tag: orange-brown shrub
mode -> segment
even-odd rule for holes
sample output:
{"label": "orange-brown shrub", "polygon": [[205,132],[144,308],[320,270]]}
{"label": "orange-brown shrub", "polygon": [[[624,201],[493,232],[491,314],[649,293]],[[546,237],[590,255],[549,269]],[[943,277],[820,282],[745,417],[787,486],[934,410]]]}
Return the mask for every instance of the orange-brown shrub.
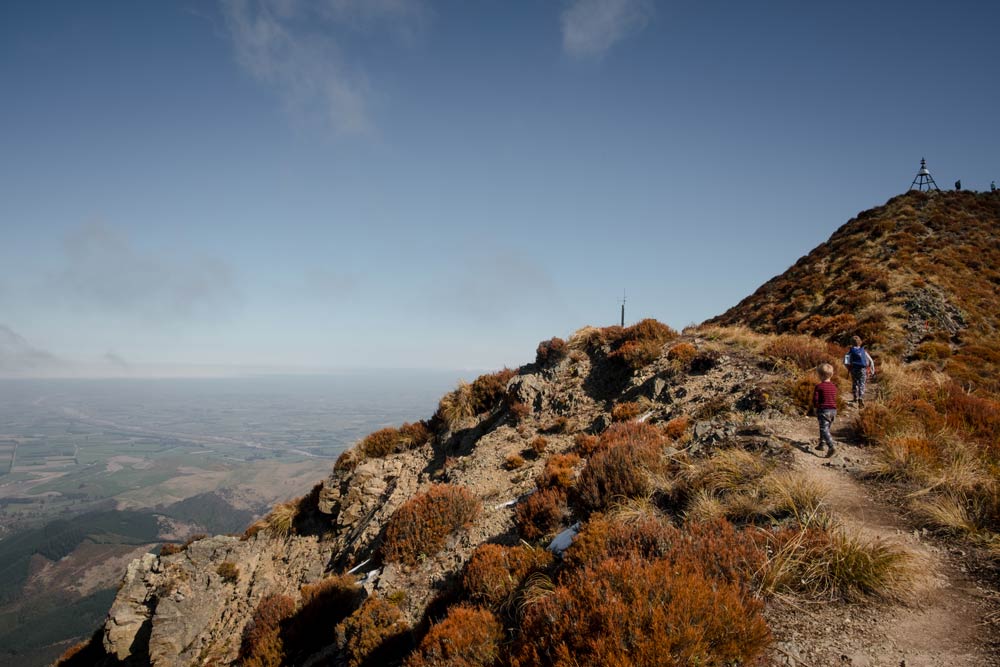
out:
{"label": "orange-brown shrub", "polygon": [[481,544],[473,553],[463,572],[462,585],[471,601],[497,611],[507,607],[512,601],[519,588],[529,575],[547,569],[553,562],[553,555],[545,549],[531,547],[526,545],[508,546],[493,544]]}
{"label": "orange-brown shrub", "polygon": [[524,458],[520,454],[514,453],[507,456],[504,463],[504,467],[508,470],[514,470],[523,466],[525,462]]}
{"label": "orange-brown shrub", "polygon": [[678,440],[684,436],[690,426],[690,419],[684,414],[669,421],[664,425],[663,430],[664,435],[669,439],[673,441]]}
{"label": "orange-brown shrub", "polygon": [[416,650],[406,661],[406,667],[489,667],[495,664],[504,635],[503,628],[495,616],[488,610],[461,604],[449,609],[447,616],[440,622],[432,626]]}
{"label": "orange-brown shrub", "polygon": [[583,433],[578,433],[574,439],[574,443],[576,451],[580,456],[589,457],[597,447],[600,439],[596,436]]}
{"label": "orange-brown shrub", "polygon": [[562,360],[567,355],[568,351],[566,343],[562,338],[554,337],[550,340],[540,342],[536,350],[536,364],[543,366],[556,363]]}
{"label": "orange-brown shrub", "polygon": [[901,431],[906,421],[906,415],[899,411],[880,404],[871,404],[859,411],[854,421],[855,431],[863,442],[870,445],[885,444],[887,436]]}
{"label": "orange-brown shrub", "polygon": [[419,447],[427,443],[432,435],[426,423],[422,422],[406,423],[397,428],[389,427],[381,429],[370,434],[363,439],[357,447],[358,453],[364,458],[382,458],[391,454]]}
{"label": "orange-brown shrub", "polygon": [[528,444],[532,452],[536,455],[540,455],[545,452],[548,445],[548,440],[543,436],[537,436]]}
{"label": "orange-brown shrub", "polygon": [[471,384],[471,392],[472,408],[475,415],[491,411],[505,399],[507,382],[516,375],[516,371],[508,368],[504,368],[494,373],[482,375]]}
{"label": "orange-brown shrub", "polygon": [[944,361],[951,357],[951,347],[946,343],[929,341],[919,345],[914,351],[914,357],[917,359],[935,361]]}
{"label": "orange-brown shrub", "polygon": [[230,561],[224,561],[219,564],[216,570],[217,574],[222,578],[224,582],[231,583],[235,582],[238,580],[240,572],[239,566]]}
{"label": "orange-brown shrub", "polygon": [[527,404],[523,402],[518,401],[510,404],[510,413],[516,422],[522,422],[532,411],[531,407]]}
{"label": "orange-brown shrub", "polygon": [[645,496],[651,489],[648,472],[660,469],[660,455],[664,438],[659,430],[647,423],[627,422],[613,425],[602,434],[598,450],[592,455],[578,480],[575,490],[575,496],[583,508],[592,511],[601,510],[620,497],[635,498]]}
{"label": "orange-brown shrub", "polygon": [[572,453],[551,455],[546,461],[542,472],[535,481],[539,488],[557,487],[567,489],[572,485],[574,468],[580,461],[580,457]]}
{"label": "orange-brown shrub", "polygon": [[1000,402],[966,393],[961,387],[951,383],[948,387],[947,397],[944,403],[945,419],[948,426],[963,431],[982,443],[992,450],[1000,452]]}
{"label": "orange-brown shrub", "polygon": [[761,603],[745,593],[737,584],[709,579],[697,563],[611,558],[591,567],[576,568],[566,571],[553,591],[524,609],[520,634],[511,650],[510,663],[513,667],[548,665],[555,667],[575,667],[579,665],[710,665],[747,664],[760,655],[771,637],[761,614]]}
{"label": "orange-brown shrub", "polygon": [[249,623],[244,627],[237,663],[242,667],[280,667],[284,656],[284,645],[280,633],[282,623],[295,612],[295,602],[290,596],[273,594],[262,598],[258,604]]}
{"label": "orange-brown shrub", "polygon": [[786,390],[793,405],[807,414],[814,414],[813,400],[815,387],[819,381],[815,374],[806,374],[799,377],[786,383]]}
{"label": "orange-brown shrub", "polygon": [[571,430],[572,424],[570,420],[565,416],[560,415],[547,425],[544,427],[544,432],[552,434],[561,434],[566,433]]}
{"label": "orange-brown shrub", "polygon": [[161,558],[162,557],[169,556],[183,551],[183,547],[181,545],[174,543],[166,543],[161,546],[159,554]]}
{"label": "orange-brown shrub", "polygon": [[840,348],[810,336],[790,335],[779,335],[768,343],[762,352],[772,358],[790,361],[802,370],[810,370],[822,363],[833,363],[835,368],[839,365],[835,363],[841,355]]}
{"label": "orange-brown shrub", "polygon": [[634,402],[622,402],[614,405],[612,409],[612,420],[616,422],[622,422],[632,420],[639,416],[640,412],[640,407],[638,403]]}
{"label": "orange-brown shrub", "polygon": [[549,488],[536,491],[520,502],[515,508],[515,522],[519,535],[526,540],[536,540],[550,535],[562,525],[563,519],[567,511],[567,495],[565,490],[561,488]]}
{"label": "orange-brown shrub", "polygon": [[448,536],[472,522],[480,513],[481,503],[472,492],[464,487],[444,484],[437,484],[430,487],[427,491],[408,500],[393,513],[388,522],[382,547],[383,558],[390,562],[399,562],[409,565],[416,565],[423,556],[431,556],[439,551]]}
{"label": "orange-brown shrub", "polygon": [[311,584],[304,585],[300,588],[301,608],[287,623],[286,627],[282,634],[288,664],[297,664],[320,650],[334,641],[333,628],[356,609],[361,600],[361,590],[353,576],[344,574],[330,576]]}
{"label": "orange-brown shrub", "polygon": [[407,634],[408,629],[397,606],[373,594],[353,613],[336,626],[335,632],[349,667],[365,667],[392,663],[402,656],[408,646]]}
{"label": "orange-brown shrub", "polygon": [[697,349],[692,343],[682,342],[671,347],[668,351],[667,356],[668,360],[676,362],[679,366],[686,367],[697,354]]}
{"label": "orange-brown shrub", "polygon": [[765,555],[757,541],[747,531],[736,531],[730,523],[723,519],[707,522],[690,522],[681,529],[675,527],[666,520],[651,517],[629,523],[614,521],[598,513],[585,524],[563,557],[568,567],[592,567],[609,558],[638,558],[647,560],[664,559],[672,563],[696,562],[707,575],[731,583],[747,583],[764,562]]}
{"label": "orange-brown shrub", "polygon": [[668,326],[653,319],[645,319],[620,331],[620,337],[612,344],[613,350],[609,355],[609,359],[616,359],[632,370],[636,370],[650,364],[658,358],[665,343],[677,337],[678,333]]}

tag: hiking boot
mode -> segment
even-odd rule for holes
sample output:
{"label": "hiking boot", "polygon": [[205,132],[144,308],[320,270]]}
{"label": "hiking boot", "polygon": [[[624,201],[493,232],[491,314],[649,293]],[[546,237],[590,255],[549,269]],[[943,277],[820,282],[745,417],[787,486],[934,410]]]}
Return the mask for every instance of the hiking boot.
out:
{"label": "hiking boot", "polygon": [[830,458],[834,456],[836,452],[835,448],[832,444],[828,446],[827,457],[828,458]]}
{"label": "hiking boot", "polygon": [[861,407],[865,407],[865,402],[863,398],[859,398],[857,401],[857,402],[860,406]]}
{"label": "hiking boot", "polygon": [[822,450],[825,446],[825,444],[821,441],[813,448],[816,450]]}

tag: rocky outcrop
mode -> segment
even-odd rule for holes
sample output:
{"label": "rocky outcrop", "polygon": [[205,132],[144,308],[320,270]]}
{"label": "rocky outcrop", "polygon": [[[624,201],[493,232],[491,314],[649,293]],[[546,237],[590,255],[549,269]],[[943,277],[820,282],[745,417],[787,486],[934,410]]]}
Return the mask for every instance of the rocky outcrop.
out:
{"label": "rocky outcrop", "polygon": [[[104,647],[107,653],[121,660],[152,664],[157,667],[177,667],[199,664],[211,659],[227,664],[236,657],[243,628],[261,598],[273,592],[297,596],[300,585],[320,578],[330,559],[332,545],[320,541],[315,537],[292,536],[280,539],[259,536],[243,541],[235,537],[219,536],[196,541],[179,553],[164,557],[148,554],[129,565],[122,587],[110,610],[104,633]],[[219,566],[226,561],[237,567],[235,578],[221,576]]]}

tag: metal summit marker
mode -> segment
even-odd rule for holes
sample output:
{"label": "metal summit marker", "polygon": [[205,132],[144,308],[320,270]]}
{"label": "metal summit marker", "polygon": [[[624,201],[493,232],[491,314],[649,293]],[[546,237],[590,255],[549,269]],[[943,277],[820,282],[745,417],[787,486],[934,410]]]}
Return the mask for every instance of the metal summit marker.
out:
{"label": "metal summit marker", "polygon": [[926,161],[922,157],[920,164],[920,169],[911,184],[910,190],[915,189],[919,191],[932,191],[930,190],[940,191],[937,185],[926,166]]}

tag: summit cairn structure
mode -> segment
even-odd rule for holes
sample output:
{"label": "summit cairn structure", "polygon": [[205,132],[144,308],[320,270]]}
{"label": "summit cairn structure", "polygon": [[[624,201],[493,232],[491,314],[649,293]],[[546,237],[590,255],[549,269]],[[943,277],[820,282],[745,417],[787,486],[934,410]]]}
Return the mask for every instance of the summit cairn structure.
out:
{"label": "summit cairn structure", "polygon": [[920,168],[911,185],[910,190],[927,191],[940,191],[940,190],[926,166],[926,161],[922,157],[920,164]]}

